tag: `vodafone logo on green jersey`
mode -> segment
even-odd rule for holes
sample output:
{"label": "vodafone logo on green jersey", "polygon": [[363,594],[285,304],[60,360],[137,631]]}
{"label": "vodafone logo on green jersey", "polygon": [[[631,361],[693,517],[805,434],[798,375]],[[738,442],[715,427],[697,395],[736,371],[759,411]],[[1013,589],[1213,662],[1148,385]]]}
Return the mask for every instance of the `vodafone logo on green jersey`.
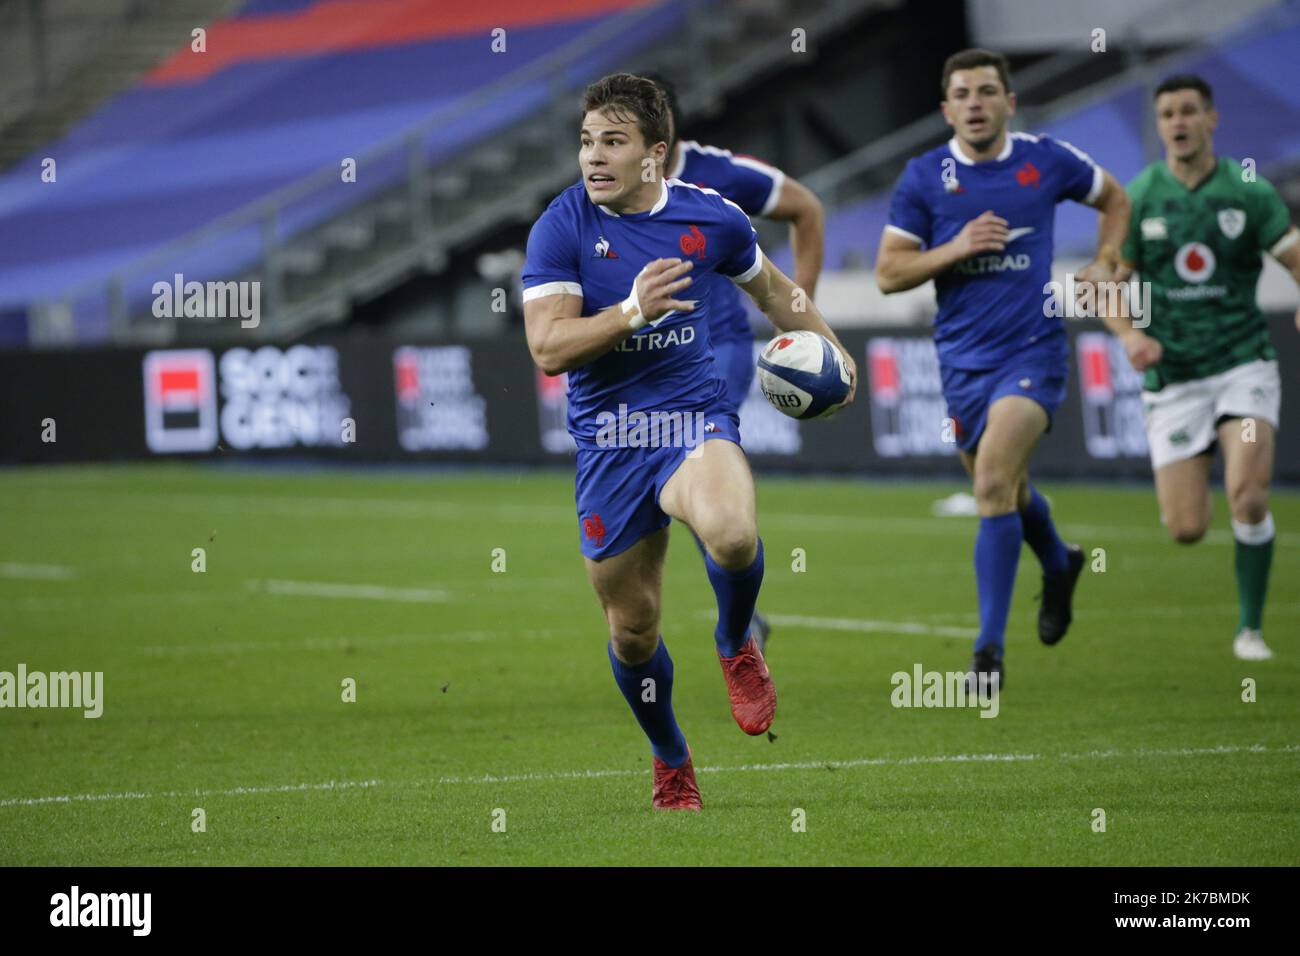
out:
{"label": "vodafone logo on green jersey", "polygon": [[1189,283],[1203,283],[1214,273],[1216,262],[1213,251],[1203,243],[1191,242],[1184,245],[1177,251],[1174,261],[1175,268],[1180,278]]}

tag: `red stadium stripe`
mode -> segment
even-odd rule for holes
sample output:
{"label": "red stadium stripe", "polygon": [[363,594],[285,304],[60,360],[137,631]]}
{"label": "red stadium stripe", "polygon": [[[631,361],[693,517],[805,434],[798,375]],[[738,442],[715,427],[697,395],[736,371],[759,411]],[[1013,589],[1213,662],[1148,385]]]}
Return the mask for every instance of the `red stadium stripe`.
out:
{"label": "red stadium stripe", "polygon": [[219,21],[207,27],[206,52],[195,53],[188,43],[145,77],[145,84],[160,85],[197,81],[236,63],[366,49],[481,32],[487,44],[490,32],[494,27],[515,28],[594,16],[644,5],[650,0],[481,0],[472,4],[453,4],[435,0],[328,0],[298,12]]}

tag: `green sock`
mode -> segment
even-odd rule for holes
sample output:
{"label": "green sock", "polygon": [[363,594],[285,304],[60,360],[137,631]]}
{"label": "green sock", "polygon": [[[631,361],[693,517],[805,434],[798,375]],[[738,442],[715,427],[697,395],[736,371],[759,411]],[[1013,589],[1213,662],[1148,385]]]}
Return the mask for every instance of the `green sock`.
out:
{"label": "green sock", "polygon": [[1239,628],[1261,630],[1263,610],[1274,549],[1274,526],[1270,513],[1261,524],[1252,526],[1233,522],[1235,542],[1235,569],[1238,587],[1240,615]]}

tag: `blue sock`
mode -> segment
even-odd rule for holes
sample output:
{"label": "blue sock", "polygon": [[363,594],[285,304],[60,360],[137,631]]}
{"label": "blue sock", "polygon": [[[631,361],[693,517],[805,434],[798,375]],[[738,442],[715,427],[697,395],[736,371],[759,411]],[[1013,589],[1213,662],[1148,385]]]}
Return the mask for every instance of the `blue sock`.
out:
{"label": "blue sock", "polygon": [[747,568],[737,571],[729,571],[719,566],[709,554],[705,554],[706,570],[717,600],[719,617],[714,639],[722,657],[735,657],[748,638],[750,625],[764,574],[764,560],[763,545],[760,537],[754,562]]}
{"label": "blue sock", "polygon": [[1003,515],[981,518],[974,553],[980,617],[980,632],[975,645],[976,652],[993,647],[1001,654],[1022,541],[1022,523],[1020,513],[1015,511]]}
{"label": "blue sock", "polygon": [[[701,539],[692,530],[692,536],[698,550],[702,557],[706,560],[706,565],[709,559],[707,550]],[[751,618],[751,628],[758,617],[758,613],[756,609]]]}
{"label": "blue sock", "polygon": [[1063,575],[1068,569],[1068,552],[1065,544],[1059,536],[1051,519],[1049,504],[1031,483],[1029,487],[1030,499],[1028,506],[1019,512],[1023,526],[1023,538],[1039,559],[1044,574],[1050,576]]}
{"label": "blue sock", "polygon": [[673,664],[661,635],[655,653],[649,660],[637,665],[627,665],[616,657],[611,642],[608,651],[616,683],[626,699],[642,729],[650,741],[653,754],[671,767],[681,766],[688,758],[687,744],[677,724],[672,708]]}

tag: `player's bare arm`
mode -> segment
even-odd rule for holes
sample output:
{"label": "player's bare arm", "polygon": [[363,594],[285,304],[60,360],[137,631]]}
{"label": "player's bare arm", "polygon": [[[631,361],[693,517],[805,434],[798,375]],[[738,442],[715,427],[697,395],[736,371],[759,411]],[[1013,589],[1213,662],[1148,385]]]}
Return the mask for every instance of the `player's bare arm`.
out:
{"label": "player's bare arm", "polygon": [[[1122,258],[1120,252],[1130,224],[1131,202],[1125,189],[1108,171],[1102,170],[1103,184],[1101,191],[1090,205],[1098,209],[1098,250],[1096,258],[1078,273],[1079,281],[1103,281],[1126,282],[1133,276],[1133,266]],[[1124,308],[1118,314],[1109,314],[1103,309],[1097,313],[1110,332],[1121,340],[1130,364],[1140,373],[1160,361],[1164,350],[1158,341],[1133,325],[1128,309]]]}
{"label": "player's bare arm", "polygon": [[621,304],[609,307],[593,316],[581,316],[582,296],[561,293],[542,297],[525,303],[524,310],[527,341],[535,363],[548,375],[556,375],[587,364],[609,351],[647,322],[653,322],[672,311],[691,311],[695,302],[676,299],[675,295],[690,286],[691,261],[673,258],[653,260],[636,278],[634,293]]}
{"label": "player's bare arm", "polygon": [[887,229],[882,234],[875,269],[876,279],[881,291],[887,294],[908,290],[921,285],[948,270],[958,262],[980,254],[1003,251],[1008,240],[1009,222],[991,210],[987,210],[979,216],[969,221],[952,240],[928,250],[922,250],[919,242]]}
{"label": "player's bare arm", "polygon": [[[1273,247],[1273,253],[1278,262],[1286,268],[1299,286],[1300,284],[1300,230],[1293,226]],[[1298,308],[1295,317],[1296,328],[1300,332],[1300,308]]]}
{"label": "player's bare arm", "polygon": [[816,332],[826,338],[840,351],[850,375],[850,389],[844,405],[852,403],[856,390],[856,367],[852,357],[828,326],[808,295],[800,289],[763,254],[762,268],[754,278],[740,286],[781,332],[804,330]]}
{"label": "player's bare arm", "polygon": [[1163,348],[1159,341],[1139,329],[1134,328],[1126,313],[1111,315],[1098,312],[1106,327],[1122,342],[1128,359],[1135,371],[1142,372],[1159,362],[1163,355]]}
{"label": "player's bare arm", "polygon": [[787,176],[783,182],[778,201],[766,218],[790,223],[790,238],[794,261],[794,283],[805,290],[809,299],[814,297],[824,258],[824,231],[825,213],[821,202],[813,192],[796,180]]}
{"label": "player's bare arm", "polygon": [[1103,184],[1101,190],[1089,205],[1098,210],[1098,250],[1095,258],[1079,272],[1076,278],[1081,282],[1113,281],[1120,262],[1120,252],[1130,224],[1131,202],[1125,189],[1109,172],[1102,170]]}
{"label": "player's bare arm", "polygon": [[[1163,355],[1163,348],[1159,341],[1134,326],[1129,311],[1126,307],[1116,314],[1110,314],[1104,309],[1099,309],[1098,316],[1110,332],[1120,339],[1130,363],[1136,371],[1141,372],[1160,361]],[[1120,257],[1112,275],[1112,281],[1123,283],[1131,279],[1135,271],[1133,265]]]}

